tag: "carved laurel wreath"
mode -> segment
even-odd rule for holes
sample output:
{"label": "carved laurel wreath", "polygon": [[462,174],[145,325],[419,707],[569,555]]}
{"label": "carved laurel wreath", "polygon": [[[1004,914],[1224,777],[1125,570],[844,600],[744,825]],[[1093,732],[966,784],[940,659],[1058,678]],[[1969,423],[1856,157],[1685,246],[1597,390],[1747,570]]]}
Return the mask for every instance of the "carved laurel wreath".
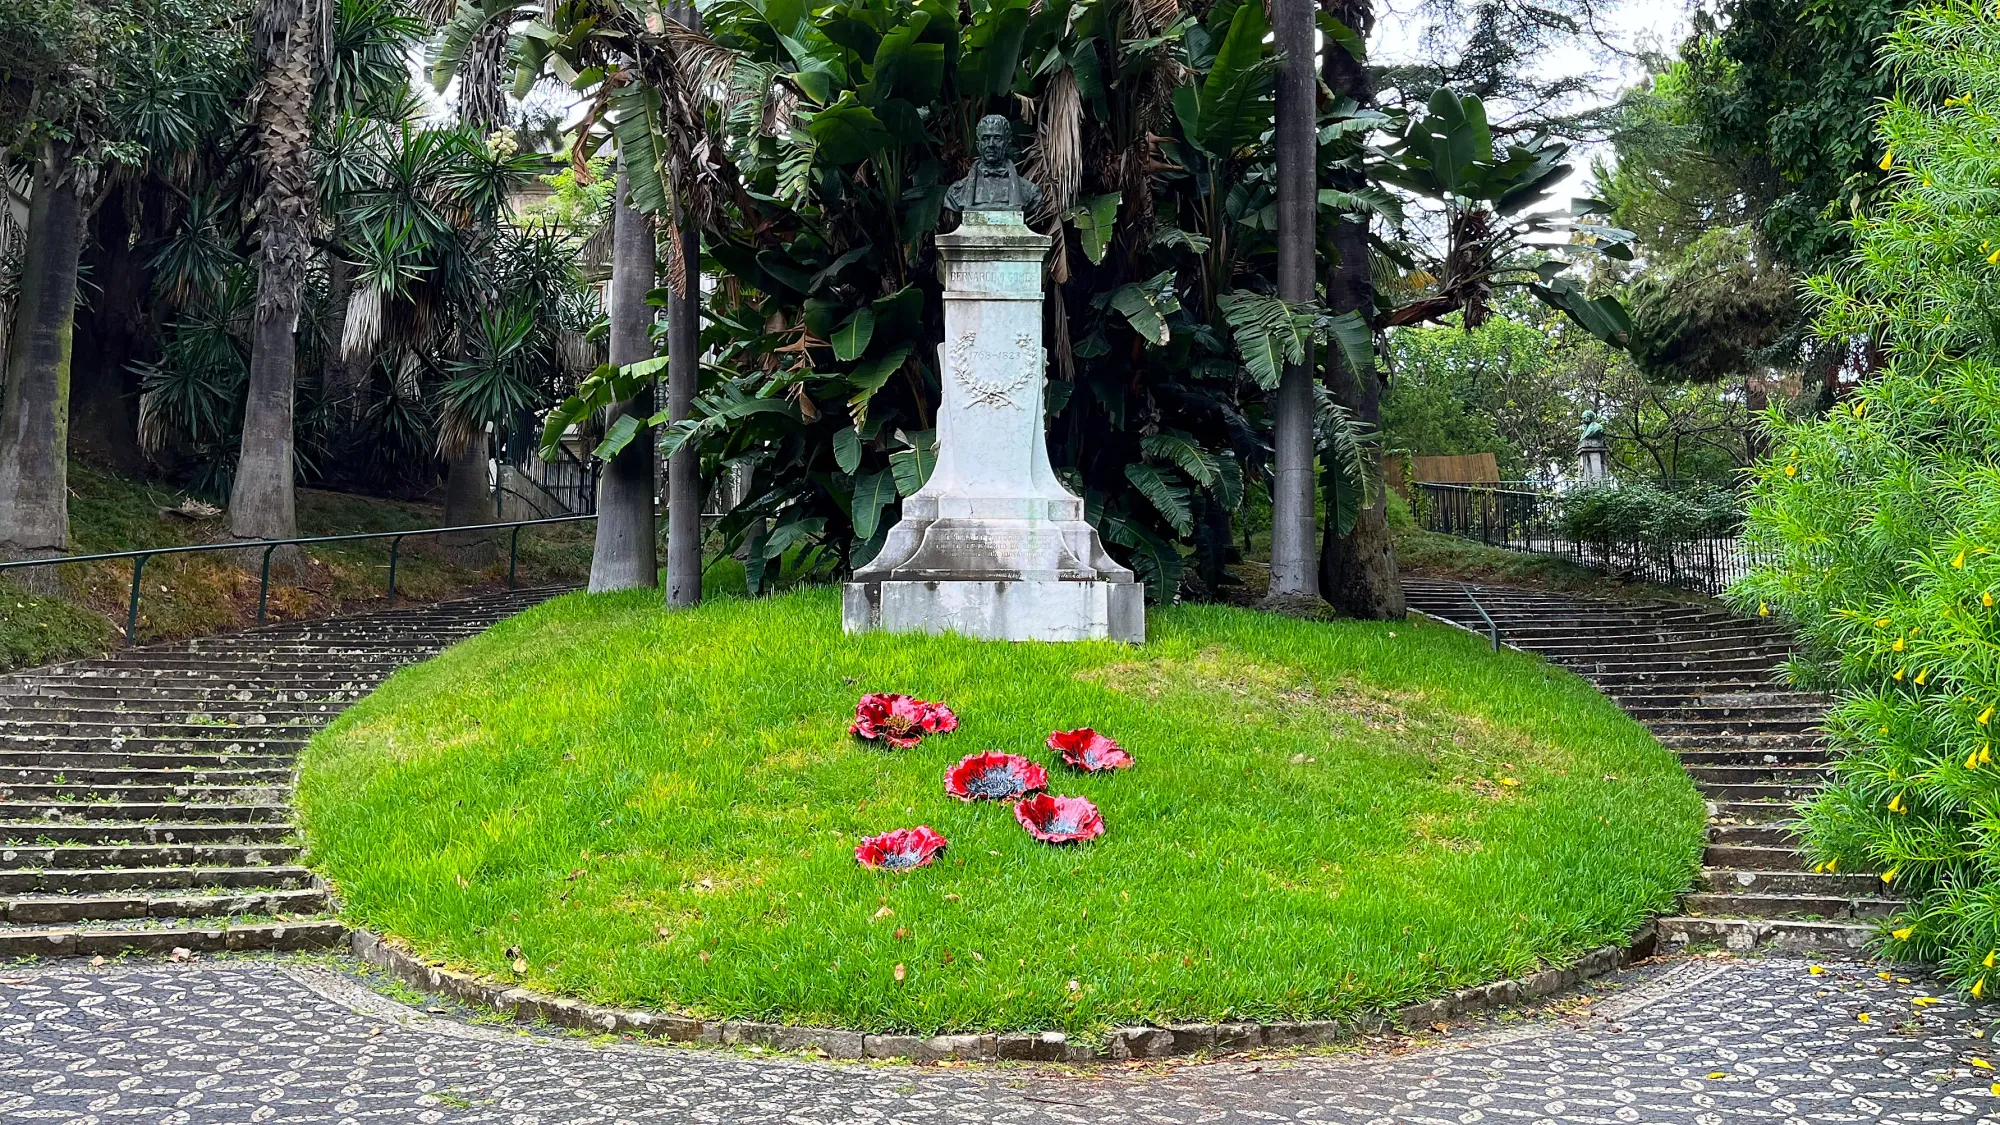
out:
{"label": "carved laurel wreath", "polygon": [[[961,332],[950,347],[950,359],[953,375],[973,403],[996,407],[1013,405],[1014,393],[1028,384],[1036,370],[1035,341],[1027,332],[1018,333],[1015,340],[1016,348],[1005,352],[986,351],[977,348],[974,333]],[[1013,361],[1012,377],[981,378],[976,372],[980,358],[991,358],[1004,373],[1007,361]]]}

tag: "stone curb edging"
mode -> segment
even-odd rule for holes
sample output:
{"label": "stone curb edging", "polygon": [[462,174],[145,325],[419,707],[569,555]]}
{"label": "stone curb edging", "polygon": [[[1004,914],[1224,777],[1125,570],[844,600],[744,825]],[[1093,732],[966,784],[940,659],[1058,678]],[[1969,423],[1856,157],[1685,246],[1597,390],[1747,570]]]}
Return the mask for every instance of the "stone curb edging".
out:
{"label": "stone curb edging", "polygon": [[494,1010],[522,1022],[543,1021],[568,1030],[645,1036],[674,1042],[761,1047],[782,1052],[817,1052],[834,1059],[911,1059],[920,1063],[951,1060],[1085,1063],[1333,1045],[1352,1034],[1378,1032],[1396,1025],[1411,1032],[1458,1016],[1544,998],[1654,955],[1658,942],[1657,924],[1648,922],[1626,946],[1601,946],[1569,966],[1458,991],[1442,998],[1345,1021],[1197,1023],[1113,1028],[1102,1046],[1072,1041],[1062,1032],[922,1036],[872,1033],[740,1020],[706,1021],[683,1015],[608,1007],[564,997],[551,997],[425,963],[407,949],[367,930],[353,930],[349,946],[356,957],[419,989]]}

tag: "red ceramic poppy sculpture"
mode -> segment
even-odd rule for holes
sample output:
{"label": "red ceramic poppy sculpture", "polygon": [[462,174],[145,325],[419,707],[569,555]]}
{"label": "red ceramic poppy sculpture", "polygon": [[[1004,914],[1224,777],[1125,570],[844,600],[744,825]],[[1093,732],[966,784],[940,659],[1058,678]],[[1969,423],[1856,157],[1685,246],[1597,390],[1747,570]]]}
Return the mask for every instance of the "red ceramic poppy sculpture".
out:
{"label": "red ceramic poppy sculpture", "polygon": [[1054,732],[1047,739],[1047,747],[1058,752],[1068,766],[1084,772],[1098,772],[1128,768],[1134,765],[1135,759],[1114,741],[1090,728],[1081,728],[1075,730]]}
{"label": "red ceramic poppy sculpture", "polygon": [[896,749],[906,749],[916,746],[926,734],[951,732],[958,727],[956,716],[948,707],[895,693],[872,693],[862,697],[856,706],[855,719],[850,728],[851,733],[863,739],[884,741]]}
{"label": "red ceramic poppy sculpture", "polygon": [[862,840],[855,849],[856,860],[864,867],[875,870],[907,870],[929,865],[937,854],[947,847],[947,840],[926,824],[913,828],[901,829]]}
{"label": "red ceramic poppy sculpture", "polygon": [[1063,843],[1087,841],[1102,835],[1106,829],[1098,807],[1086,798],[1057,796],[1041,793],[1018,802],[1015,806],[1015,817],[1035,839],[1049,843]]}
{"label": "red ceramic poppy sculpture", "polygon": [[1047,788],[1047,773],[1042,766],[1018,755],[990,751],[967,756],[946,772],[945,788],[950,795],[962,801],[991,800],[1015,800]]}

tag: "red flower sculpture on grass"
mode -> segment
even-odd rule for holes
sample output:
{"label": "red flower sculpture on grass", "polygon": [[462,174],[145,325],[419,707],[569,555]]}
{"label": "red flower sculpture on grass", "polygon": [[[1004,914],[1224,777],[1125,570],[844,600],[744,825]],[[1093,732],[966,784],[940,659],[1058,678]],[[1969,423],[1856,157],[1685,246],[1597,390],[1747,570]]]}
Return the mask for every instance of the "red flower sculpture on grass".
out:
{"label": "red flower sculpture on grass", "polygon": [[1048,843],[1065,843],[1087,841],[1102,835],[1106,829],[1098,807],[1086,798],[1057,796],[1042,793],[1018,802],[1015,806],[1015,817],[1035,839]]}
{"label": "red flower sculpture on grass", "polygon": [[908,870],[929,865],[938,853],[947,847],[947,840],[926,824],[913,828],[900,829],[862,840],[855,849],[855,858],[863,867],[875,870]]}
{"label": "red flower sculpture on grass", "polygon": [[947,793],[962,801],[991,800],[1015,800],[1046,788],[1048,783],[1047,774],[1043,767],[1019,755],[991,751],[967,756],[946,772],[945,785]]}
{"label": "red flower sculpture on grass", "polygon": [[1075,730],[1054,732],[1047,739],[1047,747],[1058,752],[1067,765],[1084,772],[1099,772],[1128,768],[1135,764],[1135,759],[1113,740],[1090,728],[1080,728]]}
{"label": "red flower sculpture on grass", "polygon": [[856,706],[855,719],[849,730],[852,734],[864,739],[885,741],[897,750],[915,747],[925,735],[951,732],[957,728],[958,722],[954,713],[947,706],[893,693],[872,693],[862,697]]}

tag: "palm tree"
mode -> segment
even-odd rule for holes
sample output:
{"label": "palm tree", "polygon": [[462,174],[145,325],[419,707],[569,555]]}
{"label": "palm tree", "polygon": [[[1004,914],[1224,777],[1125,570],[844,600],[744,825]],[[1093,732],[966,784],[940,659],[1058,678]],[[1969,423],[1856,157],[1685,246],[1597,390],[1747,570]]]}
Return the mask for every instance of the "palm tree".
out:
{"label": "palm tree", "polygon": [[[1289,304],[1303,304],[1314,300],[1317,200],[1316,85],[1313,70],[1314,11],[1311,0],[1273,0],[1274,40],[1280,59],[1276,83],[1275,138],[1277,173],[1277,295]],[[1301,361],[1285,364],[1274,402],[1274,460],[1272,472],[1272,527],[1269,595],[1273,598],[1315,597],[1319,592],[1314,556],[1314,399],[1311,349],[1309,344]]]}
{"label": "palm tree", "polygon": [[[86,213],[81,168],[72,164],[67,146],[45,140],[35,164],[20,287],[8,340],[4,407],[0,405],[0,556],[15,558],[59,555],[67,550],[67,446],[71,337]],[[30,575],[49,573],[46,568],[31,568]]]}
{"label": "palm tree", "polygon": [[[651,381],[638,381],[631,398],[614,404],[607,412],[606,426],[617,426],[627,416],[640,421],[641,431],[610,458],[599,480],[598,517],[589,588],[591,592],[652,587],[658,583],[657,540],[654,505],[655,476],[653,444],[643,427],[654,411]],[[612,215],[612,272],[609,308],[609,364],[623,366],[653,357],[652,312],[647,299],[657,277],[653,221],[630,206],[630,178],[620,167]]]}
{"label": "palm tree", "polygon": [[[254,43],[260,74],[253,96],[254,162],[263,187],[258,206],[257,295],[252,328],[248,388],[239,458],[229,503],[229,534],[242,540],[296,537],[294,434],[295,341],[318,207],[310,150],[315,93],[324,72],[330,43],[328,0],[258,0]],[[299,564],[295,557],[283,560],[287,570]]]}
{"label": "palm tree", "polygon": [[[1361,463],[1366,476],[1360,481],[1351,480],[1352,466],[1330,460],[1323,470],[1329,509],[1320,552],[1320,590],[1338,611],[1364,619],[1399,619],[1407,613],[1388,521],[1380,458],[1373,450]],[[1329,313],[1369,318],[1374,305],[1369,224],[1364,214],[1337,219],[1330,240],[1334,252],[1324,277]],[[1373,80],[1359,51],[1374,23],[1373,0],[1331,0],[1328,13],[1354,33],[1350,36],[1324,36],[1320,76],[1335,96],[1367,108],[1374,100]],[[1365,433],[1380,426],[1383,379],[1372,363],[1363,371],[1339,348],[1329,348],[1324,383],[1333,402]],[[1365,171],[1337,166],[1330,188],[1358,194],[1370,187]],[[1350,517],[1337,513],[1343,503],[1354,506]]]}
{"label": "palm tree", "polygon": [[[668,422],[689,420],[699,377],[700,292],[700,234],[686,201],[676,196],[672,210],[674,219],[668,289]],[[702,581],[699,449],[686,442],[668,458],[668,543],[666,602],[671,607],[687,607],[700,603]],[[669,17],[692,30],[700,30],[699,17],[692,0],[682,0],[669,6]]]}

